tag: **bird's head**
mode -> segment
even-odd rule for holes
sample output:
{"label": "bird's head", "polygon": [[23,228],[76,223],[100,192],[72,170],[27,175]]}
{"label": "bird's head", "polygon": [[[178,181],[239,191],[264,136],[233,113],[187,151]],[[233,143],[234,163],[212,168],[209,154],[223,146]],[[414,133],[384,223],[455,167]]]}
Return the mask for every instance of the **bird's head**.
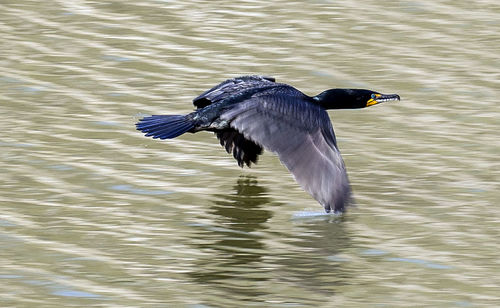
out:
{"label": "bird's head", "polygon": [[349,109],[364,108],[388,101],[399,101],[400,99],[399,95],[395,94],[390,94],[388,95],[369,90],[361,89],[329,89],[312,98],[325,109]]}

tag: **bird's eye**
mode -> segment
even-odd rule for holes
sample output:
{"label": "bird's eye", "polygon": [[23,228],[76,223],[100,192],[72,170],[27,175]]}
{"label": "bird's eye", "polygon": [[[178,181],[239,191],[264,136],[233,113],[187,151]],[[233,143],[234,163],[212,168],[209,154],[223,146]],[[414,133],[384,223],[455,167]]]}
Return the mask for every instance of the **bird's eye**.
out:
{"label": "bird's eye", "polygon": [[371,94],[371,99],[375,99],[376,97],[376,95],[375,94]]}

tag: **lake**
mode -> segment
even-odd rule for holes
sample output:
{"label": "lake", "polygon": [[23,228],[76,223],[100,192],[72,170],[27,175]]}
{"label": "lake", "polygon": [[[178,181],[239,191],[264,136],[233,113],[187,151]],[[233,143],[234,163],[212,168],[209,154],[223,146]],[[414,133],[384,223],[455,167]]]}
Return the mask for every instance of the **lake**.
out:
{"label": "lake", "polygon": [[[500,91],[500,8],[496,1],[215,1],[6,1],[0,2],[0,109],[2,116],[0,127],[0,307],[387,307],[496,307],[500,302],[500,212],[497,207],[500,200],[500,112],[498,98]],[[329,111],[357,202],[343,216],[327,215],[312,197],[302,190],[275,155],[266,151],[255,167],[241,169],[211,133],[204,132],[162,141],[145,138],[133,125],[143,116],[153,114],[184,114],[194,110],[190,100],[224,79],[249,74],[269,75],[312,96],[328,88],[366,88],[385,93],[398,93],[403,100],[358,110]]]}

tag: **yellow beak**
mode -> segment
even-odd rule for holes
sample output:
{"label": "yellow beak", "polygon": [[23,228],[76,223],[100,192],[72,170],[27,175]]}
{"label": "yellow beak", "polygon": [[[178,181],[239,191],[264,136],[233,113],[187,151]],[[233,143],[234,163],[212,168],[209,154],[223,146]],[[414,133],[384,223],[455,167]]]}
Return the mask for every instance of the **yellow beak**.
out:
{"label": "yellow beak", "polygon": [[390,101],[398,101],[400,100],[400,96],[396,94],[391,94],[387,95],[383,94],[373,94],[371,98],[367,101],[366,105],[367,107],[378,104],[383,102]]}

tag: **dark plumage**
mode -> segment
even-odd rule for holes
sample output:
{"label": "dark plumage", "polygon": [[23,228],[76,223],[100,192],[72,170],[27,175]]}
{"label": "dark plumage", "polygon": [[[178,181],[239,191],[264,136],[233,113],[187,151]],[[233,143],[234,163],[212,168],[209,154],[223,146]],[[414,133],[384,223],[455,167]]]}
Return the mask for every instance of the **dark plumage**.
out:
{"label": "dark plumage", "polygon": [[213,131],[228,153],[232,153],[239,166],[250,165],[257,162],[258,155],[262,154],[263,148],[276,153],[284,165],[288,168],[302,188],[309,192],[328,211],[342,212],[350,199],[351,191],[343,160],[337,147],[335,135],[326,109],[347,109],[362,108],[386,101],[399,100],[399,95],[384,95],[370,90],[354,89],[333,89],[325,91],[316,96],[311,97],[288,85],[275,82],[274,78],[258,76],[244,76],[227,80],[198,96],[192,102],[198,110],[186,115],[155,115],[141,119],[136,125],[138,129],[150,137],[163,139],[174,138],[186,132]]}

